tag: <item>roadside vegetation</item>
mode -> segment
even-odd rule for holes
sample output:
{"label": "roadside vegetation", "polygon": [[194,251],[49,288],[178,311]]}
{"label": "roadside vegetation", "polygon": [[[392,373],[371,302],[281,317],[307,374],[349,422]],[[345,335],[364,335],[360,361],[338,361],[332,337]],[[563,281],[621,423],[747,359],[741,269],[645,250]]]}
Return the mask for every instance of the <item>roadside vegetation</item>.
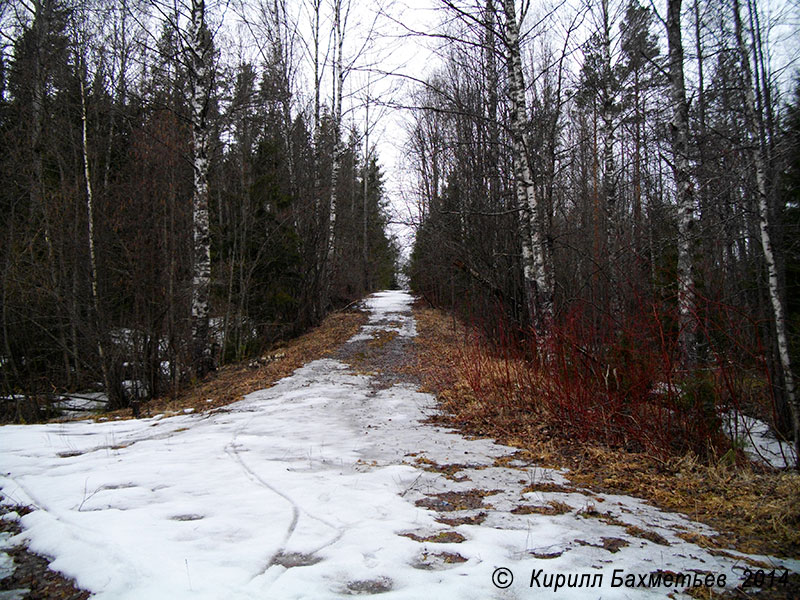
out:
{"label": "roadside vegetation", "polygon": [[[613,405],[605,384],[607,370],[597,367],[596,375],[604,384],[587,380],[587,375],[546,368],[510,342],[490,345],[478,327],[466,325],[452,315],[421,302],[416,306],[418,369],[426,390],[438,396],[443,413],[435,419],[478,436],[487,436],[520,449],[520,456],[546,467],[567,469],[572,484],[597,491],[634,495],[712,526],[720,534],[709,539],[687,531],[687,539],[723,552],[730,550],[800,558],[800,473],[775,469],[751,461],[739,446],[709,424],[691,423],[698,416],[692,413],[658,420],[666,399],[653,393],[637,396],[629,390],[620,399],[627,407]],[[625,376],[641,375],[642,365],[629,366]],[[703,427],[706,435],[699,439],[696,427]],[[619,424],[628,418],[629,426]],[[556,358],[568,360],[563,353]],[[757,394],[748,399],[755,403]]]}

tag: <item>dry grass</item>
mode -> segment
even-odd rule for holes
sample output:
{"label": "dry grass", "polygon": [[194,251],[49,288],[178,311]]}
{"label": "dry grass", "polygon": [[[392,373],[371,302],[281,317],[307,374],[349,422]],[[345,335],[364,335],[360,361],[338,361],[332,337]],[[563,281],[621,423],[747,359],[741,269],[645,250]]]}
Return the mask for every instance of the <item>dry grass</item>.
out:
{"label": "dry grass", "polygon": [[487,512],[481,512],[474,515],[455,517],[447,517],[440,515],[435,518],[437,522],[454,527],[461,525],[479,525],[484,522],[487,516]]}
{"label": "dry grass", "polygon": [[566,514],[572,511],[572,507],[566,503],[556,500],[550,500],[546,506],[521,505],[512,510],[511,513],[520,515],[537,514],[552,516]]}
{"label": "dry grass", "polygon": [[415,502],[416,506],[425,508],[441,512],[447,512],[476,509],[488,507],[483,502],[484,497],[500,493],[500,490],[488,490],[472,489],[465,491],[449,491],[430,495]]}
{"label": "dry grass", "polygon": [[441,543],[460,543],[466,540],[464,536],[457,532],[453,531],[444,531],[426,536],[420,536],[412,532],[398,534],[418,542]]}
{"label": "dry grass", "polygon": [[487,436],[522,449],[521,456],[546,467],[569,468],[572,485],[602,492],[623,493],[643,498],[662,508],[683,513],[720,531],[720,535],[704,539],[705,545],[717,548],[733,548],[740,551],[798,558],[800,553],[800,474],[793,472],[774,472],[749,464],[731,465],[726,461],[701,461],[690,455],[664,461],[647,454],[607,448],[597,444],[576,442],[560,431],[548,430],[535,403],[537,385],[546,385],[545,381],[533,381],[523,361],[496,356],[472,332],[441,311],[418,305],[415,309],[418,335],[416,342],[418,368],[426,389],[438,396],[443,413],[441,420],[470,434]]}
{"label": "dry grass", "polygon": [[434,564],[439,563],[447,565],[452,565],[467,562],[467,559],[458,553],[444,552],[433,553],[429,552],[423,552],[419,562],[415,566],[422,569],[432,569]]}
{"label": "dry grass", "polygon": [[[308,362],[329,356],[358,331],[367,320],[367,315],[362,312],[333,312],[317,327],[279,348],[273,349],[263,361],[248,361],[224,366],[197,384],[186,388],[174,396],[153,399],[142,407],[142,416],[148,416],[159,413],[174,414],[193,408],[197,412],[218,408],[242,399],[247,394],[270,387],[278,380],[287,376]],[[131,418],[129,409],[106,414],[105,417]],[[259,365],[251,368],[250,363]]]}
{"label": "dry grass", "polygon": [[374,348],[381,348],[397,337],[398,333],[396,330],[378,330],[374,332],[372,339],[368,341],[367,346]]}

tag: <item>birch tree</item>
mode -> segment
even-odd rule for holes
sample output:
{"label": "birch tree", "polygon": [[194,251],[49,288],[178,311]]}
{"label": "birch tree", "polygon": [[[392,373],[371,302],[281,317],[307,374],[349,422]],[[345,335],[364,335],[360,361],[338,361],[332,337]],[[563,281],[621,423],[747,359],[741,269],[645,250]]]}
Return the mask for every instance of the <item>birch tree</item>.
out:
{"label": "birch tree", "polygon": [[334,14],[333,32],[334,44],[333,75],[333,102],[332,115],[334,140],[331,171],[329,217],[326,258],[331,259],[330,254],[335,250],[335,230],[337,211],[338,182],[343,150],[341,137],[343,90],[346,74],[343,62],[344,38],[349,11],[350,3],[344,5],[343,0],[334,0],[333,8]]}
{"label": "birch tree", "polygon": [[768,281],[768,292],[772,309],[777,345],[786,397],[792,416],[794,438],[798,470],[800,470],[800,405],[796,392],[789,351],[786,319],[782,301],[776,257],[771,235],[772,224],[770,215],[766,176],[767,165],[764,155],[764,145],[760,140],[759,134],[762,128],[761,121],[761,114],[756,110],[751,63],[745,43],[741,18],[739,0],[733,0],[733,10],[736,44],[744,94],[744,122],[747,135],[747,149],[755,171],[756,190],[760,239]]}
{"label": "birch tree", "polygon": [[692,241],[694,234],[694,201],[691,186],[688,152],[689,146],[688,109],[684,79],[684,56],[681,35],[681,0],[668,0],[667,31],[669,51],[669,71],[672,111],[672,124],[673,171],[676,184],[676,199],[678,210],[678,247],[677,272],[679,324],[680,328],[679,343],[683,363],[686,368],[692,368],[696,360],[695,339],[695,329],[694,284],[692,258]]}
{"label": "birch tree", "polygon": [[184,45],[189,76],[191,96],[190,100],[194,180],[192,201],[193,211],[193,235],[194,245],[191,312],[192,328],[192,351],[193,369],[196,376],[201,377],[214,368],[214,361],[211,350],[209,331],[211,265],[210,250],[211,242],[209,229],[208,188],[209,154],[209,128],[207,120],[213,75],[213,48],[210,32],[206,23],[206,9],[205,0],[191,0],[189,19]]}
{"label": "birch tree", "polygon": [[510,125],[513,142],[513,156],[516,196],[522,219],[520,238],[523,261],[523,270],[526,299],[532,323],[540,334],[546,334],[553,319],[553,294],[546,271],[546,248],[543,242],[541,216],[528,155],[526,127],[527,113],[525,78],[522,66],[519,23],[517,18],[514,0],[503,0],[503,9],[505,17],[504,30],[511,107],[510,112]]}
{"label": "birch tree", "polygon": [[103,381],[104,389],[110,401],[111,406],[117,406],[120,400],[112,387],[105,341],[105,329],[102,323],[100,301],[98,290],[98,274],[95,245],[95,204],[89,153],[86,96],[86,55],[85,32],[79,32],[77,24],[74,24],[74,40],[76,75],[79,85],[81,125],[81,156],[83,169],[87,225],[86,238],[89,257],[89,278],[91,294],[93,323],[96,337],[96,343]]}

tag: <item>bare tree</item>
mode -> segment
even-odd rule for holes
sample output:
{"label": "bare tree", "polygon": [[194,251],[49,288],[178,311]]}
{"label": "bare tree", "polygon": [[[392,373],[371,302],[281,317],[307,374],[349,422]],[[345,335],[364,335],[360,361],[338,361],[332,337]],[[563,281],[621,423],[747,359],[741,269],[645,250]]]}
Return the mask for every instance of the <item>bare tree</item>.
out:
{"label": "bare tree", "polygon": [[677,269],[678,291],[678,305],[680,324],[679,342],[683,362],[686,368],[692,369],[696,361],[695,336],[696,322],[694,300],[694,283],[692,259],[692,242],[694,235],[694,200],[690,181],[688,108],[684,80],[684,56],[681,35],[681,0],[668,0],[667,32],[669,51],[669,74],[671,87],[673,170],[675,180],[678,211],[678,254]]}
{"label": "bare tree", "polygon": [[[86,98],[86,32],[80,32],[76,22],[74,28],[74,48],[76,75],[78,79],[80,98],[81,132],[81,155],[83,170],[86,201],[87,235],[87,242],[89,258],[89,278],[91,293],[93,322],[96,339],[96,344],[102,375],[104,389],[112,404],[116,406],[119,400],[115,393],[116,386],[112,386],[105,336],[106,332],[101,316],[102,312],[98,290],[98,274],[95,244],[95,197],[93,188],[89,149]],[[83,23],[87,23],[84,16]]]}
{"label": "bare tree", "polygon": [[770,215],[766,176],[767,165],[764,155],[764,145],[761,141],[761,115],[756,109],[751,65],[744,39],[739,0],[734,0],[732,5],[735,29],[736,45],[744,90],[745,127],[747,132],[747,147],[755,172],[760,240],[768,279],[768,291],[772,309],[778,351],[787,401],[792,414],[794,439],[797,459],[797,468],[800,469],[800,405],[796,392],[790,356],[785,313],[781,297],[777,263],[770,230],[772,226]]}
{"label": "bare tree", "polygon": [[522,213],[521,241],[526,298],[532,321],[540,334],[546,334],[553,318],[553,294],[546,271],[546,249],[542,237],[542,227],[539,204],[533,180],[528,154],[526,127],[527,117],[526,88],[521,56],[520,35],[514,0],[503,0],[505,49],[509,76],[509,92],[511,104],[511,119],[510,124],[513,141],[513,155],[517,201]]}

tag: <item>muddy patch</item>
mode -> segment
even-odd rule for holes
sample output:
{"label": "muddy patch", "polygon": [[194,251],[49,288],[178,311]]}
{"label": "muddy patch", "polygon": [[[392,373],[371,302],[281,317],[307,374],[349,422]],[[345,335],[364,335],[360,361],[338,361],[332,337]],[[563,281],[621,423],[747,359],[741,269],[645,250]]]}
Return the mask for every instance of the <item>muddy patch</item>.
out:
{"label": "muddy patch", "polygon": [[294,552],[287,553],[280,553],[275,556],[272,561],[272,564],[282,566],[288,569],[297,567],[310,566],[321,562],[322,558],[320,557],[309,554]]}
{"label": "muddy patch", "polygon": [[446,552],[434,552],[436,553],[423,552],[412,565],[414,568],[422,570],[439,570],[453,567],[453,566],[467,562],[467,559],[458,553]]}
{"label": "muddy patch", "polygon": [[453,531],[442,531],[428,535],[420,535],[410,532],[399,534],[403,536],[418,542],[439,543],[461,543],[467,539],[460,533]]}
{"label": "muddy patch", "polygon": [[474,509],[484,507],[484,497],[496,494],[501,493],[501,490],[484,490],[475,489],[467,491],[459,492],[450,491],[428,496],[428,497],[420,499],[415,502],[416,506],[430,509],[441,512],[447,512]]}
{"label": "muddy patch", "polygon": [[384,593],[391,591],[393,586],[392,580],[386,577],[381,577],[371,580],[364,580],[352,581],[348,583],[344,592],[346,595],[368,595]]}
{"label": "muddy patch", "polygon": [[447,517],[440,515],[435,520],[440,523],[453,527],[461,525],[479,525],[483,523],[487,517],[487,512],[480,512],[474,515],[454,517]]}

